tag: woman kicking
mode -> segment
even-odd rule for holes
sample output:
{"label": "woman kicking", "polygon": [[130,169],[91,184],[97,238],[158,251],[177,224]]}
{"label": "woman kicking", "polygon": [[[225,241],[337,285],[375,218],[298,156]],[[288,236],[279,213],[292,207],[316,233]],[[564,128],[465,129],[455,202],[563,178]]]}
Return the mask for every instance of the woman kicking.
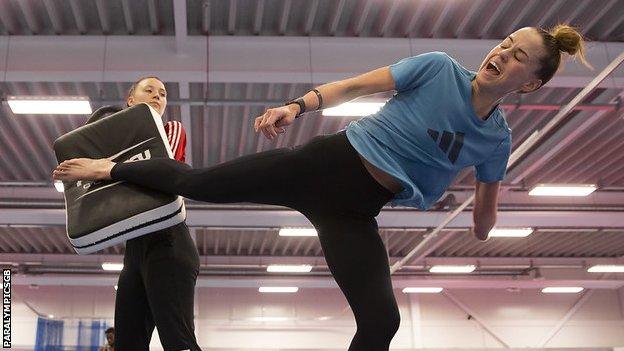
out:
{"label": "woman kicking", "polygon": [[53,177],[60,180],[103,179],[121,180],[196,200],[217,203],[247,202],[287,206],[304,214],[316,228],[328,266],[354,312],[358,329],[348,350],[386,350],[399,325],[399,314],[392,287],[386,251],[379,236],[375,217],[388,201],[425,210],[439,198],[463,167],[475,166],[477,183],[474,207],[474,234],[484,240],[496,221],[497,198],[500,182],[504,177],[511,146],[511,134],[498,103],[510,93],[528,93],[538,89],[551,79],[559,66],[562,52],[579,56],[584,63],[582,36],[570,26],[560,25],[549,32],[536,28],[523,28],[509,35],[487,54],[477,72],[467,70],[446,54],[438,52],[419,55],[356,77],[323,85],[284,106],[270,109],[255,120],[254,129],[272,140],[304,112],[334,106],[361,96],[392,90],[397,92],[378,113],[351,123],[345,130],[329,136],[319,136],[302,146],[278,149],[242,157],[210,168],[196,169],[170,159],[154,159],[130,163],[113,163],[108,160],[76,159],[62,162],[53,173]]}

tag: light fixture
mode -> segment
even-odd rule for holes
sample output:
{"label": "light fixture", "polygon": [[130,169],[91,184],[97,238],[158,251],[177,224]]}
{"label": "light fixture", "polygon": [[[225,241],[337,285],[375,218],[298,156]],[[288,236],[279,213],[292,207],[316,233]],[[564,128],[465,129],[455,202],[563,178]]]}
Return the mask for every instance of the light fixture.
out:
{"label": "light fixture", "polygon": [[292,273],[309,272],[313,269],[311,265],[269,265],[267,268],[267,272],[285,272]]}
{"label": "light fixture", "polygon": [[8,104],[14,114],[79,114],[84,115],[93,113],[89,102],[89,98],[85,96],[8,96],[7,99]]}
{"label": "light fixture", "polygon": [[488,237],[526,237],[533,233],[533,228],[493,228],[489,233]]}
{"label": "light fixture", "polygon": [[279,236],[305,236],[303,237],[312,236],[318,236],[317,231],[313,228],[281,228],[279,231]]}
{"label": "light fixture", "polygon": [[539,184],[530,190],[529,195],[532,196],[587,196],[592,193],[597,189],[596,185],[592,184]]}
{"label": "light fixture", "polygon": [[104,269],[106,271],[120,271],[122,270],[124,266],[123,263],[113,263],[105,262],[107,263],[102,263],[102,269]]}
{"label": "light fixture", "polygon": [[53,319],[55,316],[53,314],[49,314],[48,317],[48,318]]}
{"label": "light fixture", "polygon": [[335,107],[325,109],[322,111],[322,115],[327,116],[366,116],[375,113],[380,110],[385,103],[373,102],[348,102],[342,104]]}
{"label": "light fixture", "polygon": [[118,285],[115,285],[114,288],[115,291],[119,290],[118,289]]}
{"label": "light fixture", "polygon": [[54,181],[54,187],[56,188],[57,192],[63,193],[64,191],[64,185],[62,181]]}
{"label": "light fixture", "polygon": [[281,322],[290,320],[290,318],[286,317],[253,317],[248,320],[259,322]]}
{"label": "light fixture", "polygon": [[542,289],[542,293],[576,293],[580,292],[584,290],[584,288],[580,287],[546,287]]}
{"label": "light fixture", "polygon": [[624,272],[624,265],[595,265],[587,269],[588,272],[597,272],[604,273],[611,272],[620,273]]}
{"label": "light fixture", "polygon": [[432,273],[468,273],[472,272],[477,268],[473,265],[436,265],[431,267],[429,271]]}
{"label": "light fixture", "polygon": [[439,293],[443,291],[443,287],[407,287],[402,290],[403,293]]}
{"label": "light fixture", "polygon": [[297,287],[260,287],[258,292],[265,293],[293,293],[297,292],[299,288]]}

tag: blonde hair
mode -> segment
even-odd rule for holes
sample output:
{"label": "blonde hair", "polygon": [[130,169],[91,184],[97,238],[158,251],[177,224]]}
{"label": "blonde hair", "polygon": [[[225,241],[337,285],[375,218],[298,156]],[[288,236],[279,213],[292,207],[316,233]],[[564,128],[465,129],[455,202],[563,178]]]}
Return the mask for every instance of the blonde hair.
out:
{"label": "blonde hair", "polygon": [[554,75],[559,68],[561,61],[561,51],[569,55],[579,59],[582,64],[589,68],[593,68],[585,58],[585,40],[580,32],[575,28],[566,24],[559,24],[547,31],[541,28],[535,28],[542,37],[546,53],[540,60],[540,67],[536,73],[537,77],[542,80],[542,85],[546,84]]}

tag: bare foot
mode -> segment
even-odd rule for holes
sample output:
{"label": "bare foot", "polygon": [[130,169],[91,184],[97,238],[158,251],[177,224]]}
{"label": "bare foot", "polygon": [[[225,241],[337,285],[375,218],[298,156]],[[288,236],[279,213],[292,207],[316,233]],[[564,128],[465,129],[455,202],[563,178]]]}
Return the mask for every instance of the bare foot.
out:
{"label": "bare foot", "polygon": [[97,159],[79,158],[63,161],[53,172],[53,179],[65,181],[84,180],[111,180],[110,172],[115,163],[107,159]]}

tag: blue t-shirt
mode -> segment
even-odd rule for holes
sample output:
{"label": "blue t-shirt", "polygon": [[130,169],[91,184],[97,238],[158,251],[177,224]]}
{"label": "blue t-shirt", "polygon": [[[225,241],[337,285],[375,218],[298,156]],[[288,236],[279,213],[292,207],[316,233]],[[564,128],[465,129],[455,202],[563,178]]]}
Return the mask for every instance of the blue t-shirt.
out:
{"label": "blue t-shirt", "polygon": [[404,189],[392,199],[393,204],[427,209],[442,195],[460,171],[465,167],[474,166],[477,180],[487,183],[503,180],[511,148],[511,132],[500,108],[494,109],[485,121],[474,112],[471,100],[471,82],[477,74],[466,69],[446,54],[441,52],[432,52],[404,59],[390,67],[397,93],[376,113],[351,123],[346,128],[347,137],[355,149],[369,162],[399,180]]}

